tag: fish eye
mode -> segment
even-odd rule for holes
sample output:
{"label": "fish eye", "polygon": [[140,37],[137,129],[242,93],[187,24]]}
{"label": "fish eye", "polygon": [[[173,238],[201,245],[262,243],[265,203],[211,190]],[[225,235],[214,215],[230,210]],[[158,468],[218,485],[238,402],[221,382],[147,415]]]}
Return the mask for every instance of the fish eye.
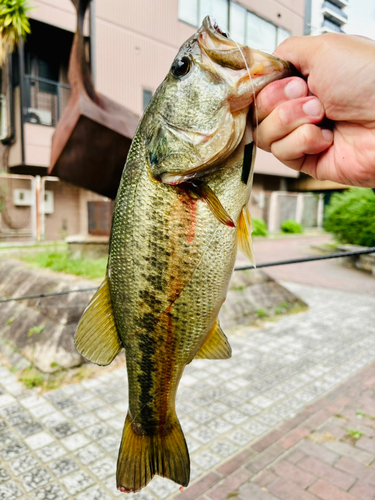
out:
{"label": "fish eye", "polygon": [[173,63],[171,67],[171,71],[172,75],[176,78],[180,78],[187,75],[189,72],[191,68],[191,60],[187,57],[185,56],[180,59],[176,59]]}

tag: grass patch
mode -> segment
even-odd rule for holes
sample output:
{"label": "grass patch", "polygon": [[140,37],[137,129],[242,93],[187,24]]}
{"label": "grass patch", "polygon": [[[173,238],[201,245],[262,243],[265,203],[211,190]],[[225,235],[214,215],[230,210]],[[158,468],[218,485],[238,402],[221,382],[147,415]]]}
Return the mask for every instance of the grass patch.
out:
{"label": "grass patch", "polygon": [[45,329],[45,325],[43,324],[44,325],[35,326],[29,329],[27,336],[28,337],[30,337],[34,335],[35,334],[39,334]]}
{"label": "grass patch", "polygon": [[371,420],[375,420],[375,417],[366,413],[362,410],[357,410],[356,412],[356,416],[359,420],[360,419],[366,418]]}
{"label": "grass patch", "polygon": [[363,432],[359,430],[351,429],[347,429],[347,435],[356,440],[360,439],[363,435]]}
{"label": "grass patch", "polygon": [[264,318],[269,315],[268,314],[266,310],[264,309],[258,309],[256,312],[256,313],[259,319],[260,318]]}
{"label": "grass patch", "polygon": [[76,275],[91,279],[103,278],[105,274],[107,262],[107,258],[93,259],[84,258],[76,259],[70,259],[67,250],[52,249],[43,251],[40,251],[36,253],[29,253],[17,256],[17,258],[30,264],[35,267],[51,269],[53,271]]}
{"label": "grass patch", "polygon": [[11,326],[15,320],[15,318],[14,317],[10,317],[6,322],[6,326]]}

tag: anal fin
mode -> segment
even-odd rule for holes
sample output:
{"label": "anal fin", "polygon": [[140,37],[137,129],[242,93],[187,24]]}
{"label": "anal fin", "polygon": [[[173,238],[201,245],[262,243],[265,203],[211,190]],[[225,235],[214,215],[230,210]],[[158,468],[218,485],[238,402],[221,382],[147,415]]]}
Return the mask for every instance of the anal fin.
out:
{"label": "anal fin", "polygon": [[254,267],[256,267],[253,249],[253,245],[252,241],[251,234],[253,230],[251,217],[247,204],[242,209],[239,217],[238,224],[238,242],[239,248],[244,255],[250,260]]}
{"label": "anal fin", "polygon": [[106,277],[86,308],[79,322],[74,338],[77,351],[85,358],[99,365],[109,365],[120,351],[121,347],[117,331],[114,320],[108,281],[108,277]]}
{"label": "anal fin", "polygon": [[203,344],[194,359],[227,359],[231,357],[232,353],[231,347],[226,336],[222,330],[219,324],[218,320],[216,320],[215,324],[207,336]]}

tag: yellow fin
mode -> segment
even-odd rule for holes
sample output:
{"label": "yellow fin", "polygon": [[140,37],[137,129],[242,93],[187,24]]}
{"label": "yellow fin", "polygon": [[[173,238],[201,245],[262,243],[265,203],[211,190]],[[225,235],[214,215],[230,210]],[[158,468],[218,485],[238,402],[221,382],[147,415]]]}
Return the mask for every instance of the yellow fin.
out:
{"label": "yellow fin", "polygon": [[241,211],[238,223],[238,242],[239,248],[244,255],[250,260],[254,267],[256,267],[253,249],[253,245],[252,241],[251,234],[253,230],[251,216],[246,204]]}
{"label": "yellow fin", "polygon": [[207,184],[203,182],[198,180],[193,183],[193,191],[197,193],[203,200],[205,200],[212,213],[214,214],[218,221],[225,225],[232,227],[235,227],[235,225],[229,214],[225,210],[217,196]]}
{"label": "yellow fin", "polygon": [[81,355],[87,359],[99,365],[109,365],[121,350],[120,342],[114,320],[107,276],[85,310],[79,322],[74,340],[76,348]]}
{"label": "yellow fin", "polygon": [[150,434],[146,434],[143,429],[137,429],[137,424],[132,422],[129,413],[126,418],[123,433],[118,459],[116,480],[118,489],[125,493],[136,492],[147,485],[156,474],[169,479],[183,486],[188,486],[190,478],[190,459],[184,436],[176,414],[170,423]]}
{"label": "yellow fin", "polygon": [[231,357],[232,353],[231,347],[226,336],[222,330],[217,320],[209,333],[206,338],[203,344],[194,359],[227,359]]}

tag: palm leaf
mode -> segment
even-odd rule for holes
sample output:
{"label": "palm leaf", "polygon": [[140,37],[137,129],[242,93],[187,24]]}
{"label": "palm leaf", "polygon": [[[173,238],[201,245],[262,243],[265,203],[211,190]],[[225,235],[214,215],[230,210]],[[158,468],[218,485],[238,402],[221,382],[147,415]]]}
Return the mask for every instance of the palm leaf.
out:
{"label": "palm leaf", "polygon": [[19,43],[22,38],[25,39],[26,35],[30,33],[30,26],[27,13],[32,8],[27,5],[27,0],[0,0],[0,65],[2,65],[7,55],[12,52]]}

